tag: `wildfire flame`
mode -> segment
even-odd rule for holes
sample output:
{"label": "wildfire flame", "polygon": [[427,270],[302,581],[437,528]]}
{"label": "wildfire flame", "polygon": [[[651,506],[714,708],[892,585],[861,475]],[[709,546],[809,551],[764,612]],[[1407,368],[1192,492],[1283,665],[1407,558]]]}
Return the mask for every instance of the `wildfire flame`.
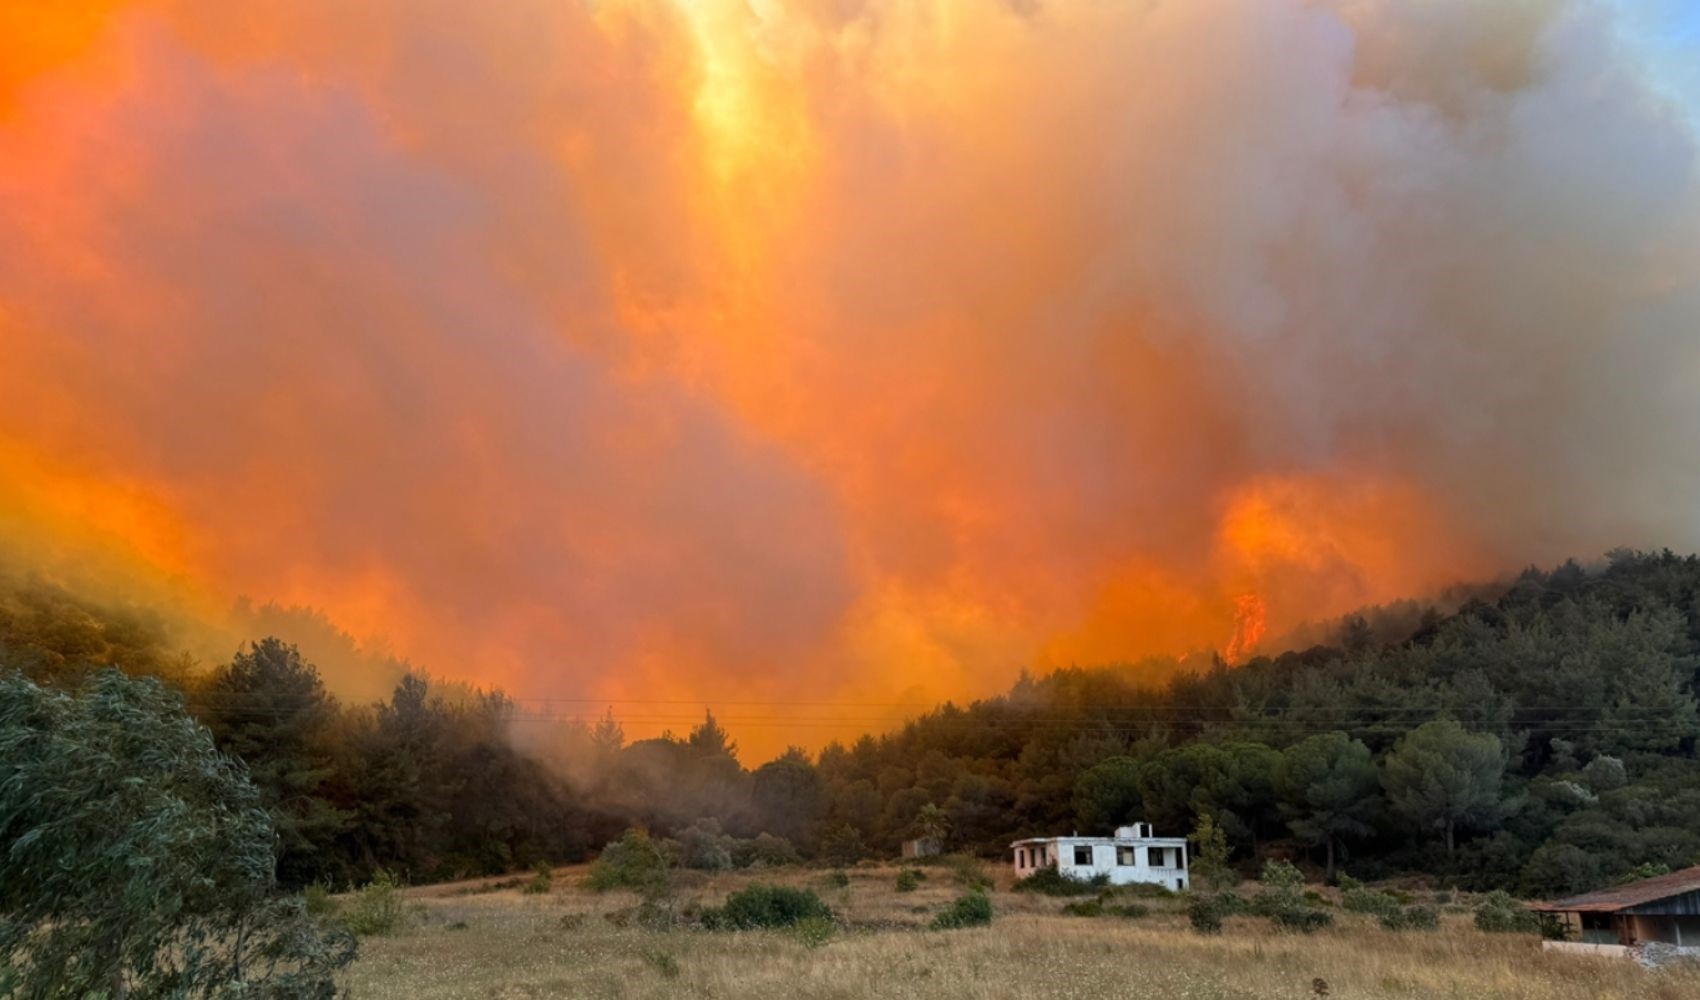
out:
{"label": "wildfire flame", "polygon": [[1265,603],[1256,593],[1246,593],[1235,598],[1235,617],[1233,634],[1224,651],[1224,659],[1231,664],[1241,662],[1253,653],[1264,636],[1267,628]]}

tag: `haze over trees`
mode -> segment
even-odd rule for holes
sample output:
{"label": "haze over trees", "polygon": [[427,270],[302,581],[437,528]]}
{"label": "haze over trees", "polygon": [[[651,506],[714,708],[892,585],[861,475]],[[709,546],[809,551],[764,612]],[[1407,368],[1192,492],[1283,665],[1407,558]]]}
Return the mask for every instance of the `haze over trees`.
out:
{"label": "haze over trees", "polygon": [[[1635,872],[1700,862],[1700,791],[1695,692],[1700,649],[1700,559],[1621,552],[1595,571],[1571,564],[1527,573],[1448,612],[1411,605],[1370,611],[1337,624],[1332,642],[1243,664],[1156,673],[1119,664],[1024,677],[1005,694],[964,706],[945,704],[893,732],[809,752],[796,749],[752,768],[738,758],[735,736],[711,715],[688,734],[630,741],[612,714],[590,724],[522,722],[509,698],[409,674],[382,703],[344,706],[326,694],[314,668],[285,643],[264,638],[212,672],[166,671],[181,660],[163,642],[67,594],[0,597],[4,662],[51,686],[81,680],[88,664],[140,662],[141,672],[168,676],[226,751],[243,759],[280,835],[276,874],[285,885],[360,883],[381,867],[412,881],[515,870],[539,861],[576,861],[636,824],[714,867],[798,853],[845,862],[865,853],[894,854],[901,839],[943,831],[949,848],[1000,857],[1016,837],[1108,828],[1138,818],[1181,833],[1208,817],[1228,848],[1228,862],[1250,872],[1271,848],[1362,877],[1426,871],[1465,886],[1546,895],[1597,887]],[[75,629],[50,628],[43,615],[74,619]],[[25,628],[11,609],[27,605],[33,617]]]}

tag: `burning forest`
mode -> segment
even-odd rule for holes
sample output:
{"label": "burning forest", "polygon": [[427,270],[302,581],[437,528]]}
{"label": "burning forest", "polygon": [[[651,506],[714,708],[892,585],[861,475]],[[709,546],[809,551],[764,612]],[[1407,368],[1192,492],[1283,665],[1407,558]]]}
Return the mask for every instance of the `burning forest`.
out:
{"label": "burning forest", "polygon": [[[0,24],[0,995],[329,995],[346,983],[355,943],[393,930],[419,883],[531,874],[523,892],[557,899],[552,865],[597,861],[586,891],[637,893],[598,933],[748,930],[779,914],[816,948],[838,928],[882,934],[912,917],[831,907],[800,882],[690,898],[725,873],[906,859],[893,892],[924,892],[920,859],[947,848],[964,892],[920,929],[982,934],[1003,888],[976,866],[1018,842],[1020,876],[1107,864],[1102,897],[1068,904],[1067,917],[1148,917],[1121,869],[1162,867],[1163,918],[1210,935],[1253,916],[1305,935],[1329,927],[1307,876],[1395,933],[1446,926],[1450,910],[1346,880],[1419,878],[1437,892],[1488,893],[1476,929],[1526,933],[1540,921],[1509,896],[1573,894],[1700,863],[1700,518],[1700,71],[1700,15],[1672,0],[367,0],[10,0]],[[675,958],[642,945],[661,994],[682,987]]]}
{"label": "burning forest", "polygon": [[[208,661],[254,635],[240,602],[356,637],[365,654],[535,698],[927,702],[995,693],[1024,670],[1221,650],[1232,661],[1275,650],[1301,624],[1619,545],[1695,546],[1696,469],[1680,439],[1695,422],[1695,137],[1680,86],[1640,44],[1638,14],[1591,2],[796,3],[515,3],[473,13],[430,3],[373,3],[345,21],[316,4],[13,4],[0,48],[0,533],[10,565],[110,597],[168,607],[197,628]],[[332,689],[364,698],[396,677],[331,666]]]}

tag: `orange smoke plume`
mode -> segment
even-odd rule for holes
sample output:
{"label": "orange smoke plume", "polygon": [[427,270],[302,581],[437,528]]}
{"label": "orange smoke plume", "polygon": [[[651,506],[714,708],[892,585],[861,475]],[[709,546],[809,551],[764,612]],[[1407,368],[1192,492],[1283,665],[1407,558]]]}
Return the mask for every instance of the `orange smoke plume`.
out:
{"label": "orange smoke plume", "polygon": [[[272,610],[267,625],[312,621],[447,675],[582,704],[809,700],[831,706],[970,696],[1000,689],[1022,669],[1219,649],[1230,661],[1270,650],[1297,624],[1536,561],[1629,544],[1694,545],[1696,480],[1666,436],[1697,423],[1695,141],[1598,5],[1202,0],[1184,3],[513,1],[476,10],[440,2],[117,0],[105,5],[22,4],[0,23],[0,537],[16,562],[155,595],[235,633],[256,623],[230,607],[317,607],[324,619]],[[739,738],[755,753],[836,733],[779,722]]]}

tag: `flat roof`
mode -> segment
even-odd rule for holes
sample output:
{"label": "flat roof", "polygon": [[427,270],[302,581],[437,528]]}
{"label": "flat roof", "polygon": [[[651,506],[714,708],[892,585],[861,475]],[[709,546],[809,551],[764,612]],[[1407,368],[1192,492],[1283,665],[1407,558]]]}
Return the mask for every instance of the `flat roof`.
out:
{"label": "flat roof", "polygon": [[1700,865],[1670,873],[1556,901],[1531,904],[1530,909],[1547,912],[1615,912],[1700,890]]}
{"label": "flat roof", "polygon": [[1072,835],[1056,835],[1058,836],[1028,838],[1012,842],[1011,847],[1027,844],[1048,843],[1063,841],[1086,841],[1106,843],[1148,843],[1159,842],[1167,844],[1185,844],[1186,837],[1133,837],[1121,838],[1110,836]]}

